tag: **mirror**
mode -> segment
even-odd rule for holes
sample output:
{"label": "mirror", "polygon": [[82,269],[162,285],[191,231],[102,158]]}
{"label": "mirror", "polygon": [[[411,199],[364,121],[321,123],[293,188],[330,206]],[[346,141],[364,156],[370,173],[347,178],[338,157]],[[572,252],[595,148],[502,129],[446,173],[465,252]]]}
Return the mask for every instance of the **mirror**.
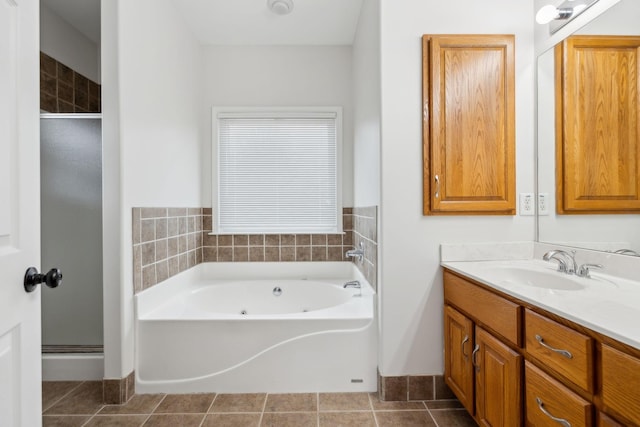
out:
{"label": "mirror", "polygon": [[[556,214],[556,132],[555,128],[556,118],[555,111],[554,48],[538,56],[537,88],[538,94],[538,130],[537,140],[538,148],[538,158],[537,177],[539,194],[546,195],[546,212],[540,211],[538,215],[538,242],[613,252],[627,250],[626,255],[640,255],[640,214],[590,214],[568,215]],[[622,0],[574,33],[576,35],[633,35],[640,36],[640,0]]]}

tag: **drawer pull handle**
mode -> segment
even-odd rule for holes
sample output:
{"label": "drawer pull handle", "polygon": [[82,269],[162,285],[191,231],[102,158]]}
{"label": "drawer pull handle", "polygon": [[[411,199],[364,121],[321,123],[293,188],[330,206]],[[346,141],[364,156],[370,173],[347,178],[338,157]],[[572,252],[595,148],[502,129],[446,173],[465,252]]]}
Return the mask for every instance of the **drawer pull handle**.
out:
{"label": "drawer pull handle", "polygon": [[545,348],[549,350],[557,353],[569,359],[573,359],[572,353],[566,350],[558,349],[555,348],[550,346],[544,342],[543,338],[539,335],[535,335],[535,338],[538,343]]}
{"label": "drawer pull handle", "polygon": [[439,175],[436,174],[435,177],[436,190],[435,191],[435,198],[439,198],[440,188],[440,180]]}
{"label": "drawer pull handle", "polygon": [[476,372],[480,372],[480,368],[478,364],[477,366],[476,360],[476,356],[480,348],[478,344],[476,344],[472,353],[472,365],[476,368]]}
{"label": "drawer pull handle", "polygon": [[571,427],[571,425],[566,419],[560,418],[555,417],[547,411],[544,407],[544,405],[540,398],[536,397],[536,401],[539,409],[542,412],[551,419],[565,427]]}
{"label": "drawer pull handle", "polygon": [[465,353],[465,347],[466,341],[467,343],[469,339],[468,335],[465,335],[464,339],[462,341],[461,345],[462,349],[462,353],[465,359],[468,359],[468,355],[469,354]]}

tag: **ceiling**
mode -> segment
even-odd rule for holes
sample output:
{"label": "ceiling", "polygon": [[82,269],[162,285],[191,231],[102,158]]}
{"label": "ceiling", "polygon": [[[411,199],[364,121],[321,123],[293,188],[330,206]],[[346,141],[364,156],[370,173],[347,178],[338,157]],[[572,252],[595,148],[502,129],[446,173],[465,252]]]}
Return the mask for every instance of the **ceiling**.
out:
{"label": "ceiling", "polygon": [[[266,0],[171,0],[180,15],[198,41],[203,44],[222,45],[352,45],[363,0],[294,0],[294,9],[289,15],[278,15],[269,11]],[[100,0],[40,0],[46,6],[95,43],[100,42]]]}
{"label": "ceiling", "polygon": [[50,9],[68,23],[95,43],[99,45],[100,39],[100,0],[41,0],[41,3]]}
{"label": "ceiling", "polygon": [[351,45],[353,41],[363,0],[294,0],[294,9],[289,15],[277,15],[269,11],[266,0],[172,0],[174,5],[191,29],[193,34],[202,44],[225,45]]}

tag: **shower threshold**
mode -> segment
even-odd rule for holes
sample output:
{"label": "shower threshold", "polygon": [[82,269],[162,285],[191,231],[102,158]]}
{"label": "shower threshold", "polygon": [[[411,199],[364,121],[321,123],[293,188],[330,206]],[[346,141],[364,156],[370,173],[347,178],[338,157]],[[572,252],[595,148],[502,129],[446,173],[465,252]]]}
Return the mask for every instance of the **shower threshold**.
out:
{"label": "shower threshold", "polygon": [[42,345],[42,354],[67,354],[72,353],[76,354],[81,353],[91,353],[93,354],[98,353],[102,354],[104,351],[104,345]]}

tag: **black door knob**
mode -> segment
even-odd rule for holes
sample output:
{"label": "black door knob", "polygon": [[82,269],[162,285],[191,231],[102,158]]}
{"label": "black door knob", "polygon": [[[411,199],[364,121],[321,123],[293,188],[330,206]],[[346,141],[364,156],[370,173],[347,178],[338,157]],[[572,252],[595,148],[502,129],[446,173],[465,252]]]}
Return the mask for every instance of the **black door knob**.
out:
{"label": "black door knob", "polygon": [[40,274],[35,267],[29,267],[25,273],[24,282],[24,287],[26,292],[33,292],[39,284],[44,283],[50,288],[54,288],[60,285],[63,277],[61,271],[57,268],[53,268],[45,274]]}

